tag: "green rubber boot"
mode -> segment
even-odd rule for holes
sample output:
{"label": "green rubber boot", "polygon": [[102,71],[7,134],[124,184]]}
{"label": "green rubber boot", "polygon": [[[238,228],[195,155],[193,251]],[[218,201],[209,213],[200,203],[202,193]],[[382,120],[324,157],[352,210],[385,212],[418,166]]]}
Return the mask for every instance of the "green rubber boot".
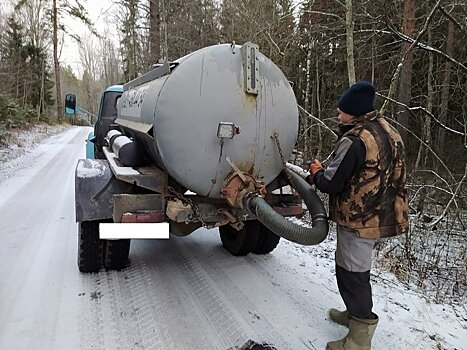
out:
{"label": "green rubber boot", "polygon": [[351,316],[350,315],[349,324],[349,331],[346,337],[340,340],[327,343],[326,350],[371,350],[371,341],[378,323],[379,318],[373,319],[361,319]]}
{"label": "green rubber boot", "polygon": [[347,310],[343,311],[338,310],[338,309],[333,308],[329,310],[329,315],[331,320],[336,323],[340,325],[342,325],[348,328],[349,326],[349,313]]}

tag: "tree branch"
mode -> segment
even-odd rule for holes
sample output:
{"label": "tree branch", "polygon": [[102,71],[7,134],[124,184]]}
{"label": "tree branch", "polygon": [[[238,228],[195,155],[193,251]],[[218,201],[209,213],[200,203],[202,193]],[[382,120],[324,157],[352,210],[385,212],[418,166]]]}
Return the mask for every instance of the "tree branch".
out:
{"label": "tree branch", "polygon": [[380,93],[376,92],[377,95],[381,97],[405,108],[409,111],[416,111],[420,110],[427,114],[443,128],[455,134],[462,136],[466,136],[466,132],[461,132],[448,127],[442,123],[430,112],[425,108],[420,106],[414,107],[410,107],[405,104],[384,95]]}
{"label": "tree branch", "polygon": [[[467,72],[467,66],[458,61],[440,50],[428,45],[424,43],[419,42],[415,45],[419,48],[431,52],[435,53],[445,58],[461,68]],[[415,40],[411,38],[391,27],[391,31],[384,30],[370,29],[357,30],[353,33],[373,33],[393,35],[395,34],[401,39],[412,44]],[[337,36],[342,36],[346,34],[341,34]]]}
{"label": "tree branch", "polygon": [[467,164],[465,164],[465,167],[464,174],[457,187],[456,190],[447,204],[443,212],[434,222],[430,224],[430,227],[433,227],[441,221],[445,216],[449,207],[454,200],[455,202],[455,197],[456,197],[463,183],[467,176]]}
{"label": "tree branch", "polygon": [[[418,47],[441,55],[455,64],[467,72],[467,66],[456,60],[443,52],[424,43],[415,43]],[[414,43],[414,39],[411,38],[403,34],[392,28],[391,29],[392,31],[405,41]]]}
{"label": "tree branch", "polygon": [[450,13],[446,11],[446,9],[441,6],[440,5],[440,9],[443,14],[451,21],[462,31],[465,33],[466,33],[466,30],[463,25],[456,20]]}
{"label": "tree branch", "polygon": [[303,13],[317,14],[327,16],[333,17],[338,19],[343,22],[345,22],[345,20],[341,17],[333,13],[324,12],[320,11],[308,10],[304,10]]}
{"label": "tree branch", "polygon": [[329,130],[332,135],[337,139],[337,134],[321,120],[318,118],[314,116],[299,105],[297,105],[299,109],[299,111],[303,113],[309,117],[316,121],[326,129]]}
{"label": "tree branch", "polygon": [[391,122],[399,126],[404,129],[415,138],[428,149],[439,162],[449,175],[453,181],[453,182],[457,182],[454,176],[447,166],[444,162],[430,146],[416,135],[415,133],[405,126],[395,120],[396,119],[390,118]]}

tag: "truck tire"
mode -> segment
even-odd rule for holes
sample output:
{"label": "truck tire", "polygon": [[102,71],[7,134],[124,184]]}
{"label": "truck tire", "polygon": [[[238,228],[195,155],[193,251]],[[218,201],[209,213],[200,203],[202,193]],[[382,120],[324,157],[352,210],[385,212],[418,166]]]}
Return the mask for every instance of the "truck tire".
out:
{"label": "truck tire", "polygon": [[103,241],[99,239],[99,221],[85,221],[78,224],[78,266],[80,271],[85,273],[98,272],[102,265],[103,253]]}
{"label": "truck tire", "polygon": [[253,253],[258,254],[267,254],[273,251],[277,246],[279,242],[281,237],[277,235],[266,227],[263,224],[259,223],[260,226],[259,231],[259,238],[256,246],[253,250]]}
{"label": "truck tire", "polygon": [[123,239],[121,240],[106,240],[104,244],[104,265],[106,270],[121,270],[129,265],[129,259],[128,259],[131,239]]}
{"label": "truck tire", "polygon": [[229,225],[226,225],[219,227],[220,236],[224,248],[228,251],[235,256],[243,256],[248,254],[253,251],[256,247],[258,242],[259,236],[259,221],[247,221],[242,229],[239,231]]}

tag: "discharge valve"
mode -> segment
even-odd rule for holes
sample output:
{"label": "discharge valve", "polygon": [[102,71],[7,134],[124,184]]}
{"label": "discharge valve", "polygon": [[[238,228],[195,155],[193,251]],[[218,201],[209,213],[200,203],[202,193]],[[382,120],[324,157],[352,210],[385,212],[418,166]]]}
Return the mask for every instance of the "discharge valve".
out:
{"label": "discharge valve", "polygon": [[221,196],[226,199],[229,204],[233,207],[243,209],[245,201],[247,198],[254,195],[264,197],[266,194],[265,182],[257,181],[249,175],[242,172],[234,162],[227,156],[226,160],[233,169],[233,173],[227,178],[226,185],[221,190]]}

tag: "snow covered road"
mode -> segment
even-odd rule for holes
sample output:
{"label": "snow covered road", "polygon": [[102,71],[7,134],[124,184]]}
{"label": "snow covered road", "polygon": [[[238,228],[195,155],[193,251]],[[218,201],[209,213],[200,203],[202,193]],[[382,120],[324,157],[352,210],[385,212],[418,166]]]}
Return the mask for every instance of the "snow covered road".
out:
{"label": "snow covered road", "polygon": [[[233,257],[222,248],[217,229],[210,230],[200,229],[185,238],[172,237],[167,241],[133,241],[130,253],[131,266],[122,271],[80,274],[76,262],[77,229],[74,212],[74,172],[77,160],[85,156],[84,141],[90,128],[72,128],[65,133],[52,137],[23,159],[23,165],[13,170],[15,175],[0,183],[0,349],[105,349],[224,350],[239,347],[251,339],[259,343],[268,342],[279,350],[324,349],[326,342],[344,336],[345,329],[329,322],[326,309],[342,306],[334,279],[332,236],[319,246],[307,248],[283,241],[271,255],[262,256]],[[467,342],[466,315],[457,313],[449,306],[427,304],[416,292],[405,290],[389,275],[374,280],[375,310],[382,318],[373,343],[375,349],[464,349]]]}

